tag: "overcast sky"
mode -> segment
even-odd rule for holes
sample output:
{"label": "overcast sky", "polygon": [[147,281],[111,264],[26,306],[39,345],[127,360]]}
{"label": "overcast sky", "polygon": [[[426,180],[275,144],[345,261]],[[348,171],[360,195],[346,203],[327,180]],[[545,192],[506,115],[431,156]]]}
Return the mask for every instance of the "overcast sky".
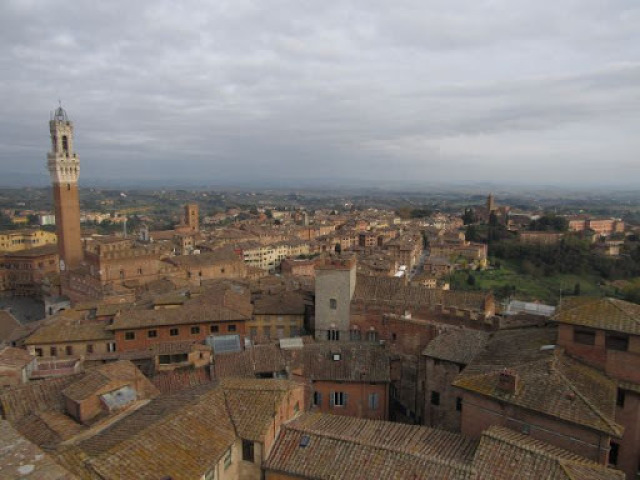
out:
{"label": "overcast sky", "polygon": [[67,1],[3,0],[0,4],[0,95],[3,111],[0,121],[1,182],[49,179],[44,163],[49,146],[48,119],[60,100],[75,125],[75,146],[81,161],[81,183],[118,180],[226,184],[358,183],[375,185],[466,182],[640,185],[640,0],[394,0],[311,1],[293,0]]}

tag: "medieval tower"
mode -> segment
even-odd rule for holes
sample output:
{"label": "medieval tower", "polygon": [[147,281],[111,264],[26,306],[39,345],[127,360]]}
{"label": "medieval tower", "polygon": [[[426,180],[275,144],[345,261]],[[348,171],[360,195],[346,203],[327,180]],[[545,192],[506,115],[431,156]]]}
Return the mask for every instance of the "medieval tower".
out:
{"label": "medieval tower", "polygon": [[49,123],[52,146],[47,156],[47,166],[51,176],[54,200],[59,253],[61,261],[61,270],[67,270],[75,268],[80,265],[83,257],[81,239],[79,199],[77,182],[79,175],[79,159],[73,148],[73,125],[63,108],[59,107],[53,114]]}

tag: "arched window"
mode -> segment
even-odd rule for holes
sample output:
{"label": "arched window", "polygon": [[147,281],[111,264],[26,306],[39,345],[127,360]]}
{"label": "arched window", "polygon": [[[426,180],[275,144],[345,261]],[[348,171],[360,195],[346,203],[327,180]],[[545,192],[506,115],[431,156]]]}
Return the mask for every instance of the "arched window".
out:
{"label": "arched window", "polygon": [[62,147],[63,153],[67,154],[68,156],[69,151],[68,138],[65,134],[63,137],[62,135]]}

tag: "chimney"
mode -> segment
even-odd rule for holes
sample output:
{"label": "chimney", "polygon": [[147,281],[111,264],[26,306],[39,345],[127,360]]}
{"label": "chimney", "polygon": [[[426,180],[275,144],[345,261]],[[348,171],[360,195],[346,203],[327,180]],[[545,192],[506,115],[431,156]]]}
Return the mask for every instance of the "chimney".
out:
{"label": "chimney", "polygon": [[515,394],[517,390],[519,381],[518,374],[514,371],[506,368],[499,373],[497,389],[501,391],[508,394]]}

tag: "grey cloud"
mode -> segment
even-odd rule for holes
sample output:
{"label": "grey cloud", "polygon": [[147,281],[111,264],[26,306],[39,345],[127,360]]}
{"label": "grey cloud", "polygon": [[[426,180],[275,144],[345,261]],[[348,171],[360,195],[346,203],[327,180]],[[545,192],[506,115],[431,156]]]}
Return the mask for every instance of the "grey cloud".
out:
{"label": "grey cloud", "polygon": [[[319,2],[238,0],[234,1],[78,2],[12,0],[0,4],[0,95],[5,113],[0,118],[0,153],[3,164],[15,164],[21,173],[41,172],[48,145],[47,116],[60,97],[76,125],[76,146],[83,162],[83,179],[95,181],[108,177],[184,179],[198,182],[332,179],[442,181],[466,171],[477,180],[506,180],[505,172],[528,171],[533,181],[546,176],[524,165],[535,157],[539,172],[551,165],[568,176],[579,158],[591,157],[584,140],[596,136],[609,153],[608,165],[616,172],[616,164],[640,181],[640,171],[628,168],[629,152],[640,147],[633,128],[640,116],[640,8],[635,1],[568,0],[535,2],[520,1],[384,1]],[[558,134],[575,148],[559,153],[555,143]]]}

